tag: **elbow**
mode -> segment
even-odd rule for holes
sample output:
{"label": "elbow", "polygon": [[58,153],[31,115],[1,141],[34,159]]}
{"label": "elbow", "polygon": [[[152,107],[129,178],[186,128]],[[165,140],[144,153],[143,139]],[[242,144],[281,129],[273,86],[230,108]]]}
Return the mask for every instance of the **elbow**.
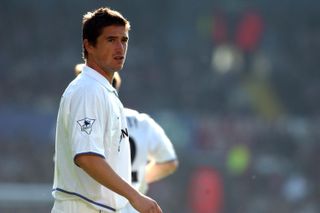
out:
{"label": "elbow", "polygon": [[177,170],[177,169],[179,165],[179,161],[178,160],[174,160],[173,163],[173,167],[174,171]]}
{"label": "elbow", "polygon": [[178,160],[175,160],[171,161],[168,167],[169,174],[170,173],[174,173],[177,169],[179,165],[179,164]]}

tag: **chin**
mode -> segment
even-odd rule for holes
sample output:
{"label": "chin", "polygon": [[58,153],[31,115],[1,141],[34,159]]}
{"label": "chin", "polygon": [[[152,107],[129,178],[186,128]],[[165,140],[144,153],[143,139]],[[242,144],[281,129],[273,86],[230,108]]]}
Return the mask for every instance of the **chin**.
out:
{"label": "chin", "polygon": [[119,71],[123,68],[123,64],[122,66],[117,67],[113,70],[117,71]]}

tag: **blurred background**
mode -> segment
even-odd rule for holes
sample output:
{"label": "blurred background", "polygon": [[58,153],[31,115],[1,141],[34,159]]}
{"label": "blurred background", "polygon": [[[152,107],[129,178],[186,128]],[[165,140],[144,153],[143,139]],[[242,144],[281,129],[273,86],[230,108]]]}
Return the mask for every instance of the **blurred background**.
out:
{"label": "blurred background", "polygon": [[320,0],[280,0],[276,1],[262,0],[165,0],[159,1],[133,0],[53,0],[36,1],[0,0],[1,47],[0,52],[1,77],[0,82],[0,147],[0,213],[35,213],[49,212],[52,206],[51,187],[53,176],[54,128],[60,97],[66,86],[74,77],[74,65],[81,62],[81,27],[82,15],[101,6],[109,6],[120,11],[130,20],[132,27],[126,64],[121,72],[123,83],[120,93],[124,105],[149,114],[162,125],[174,144],[180,161],[180,166],[176,173],[164,180],[150,186],[149,194],[159,202],[165,213],[315,213],[320,212],[320,170],[318,164],[320,160],[319,126],[320,98],[320,62],[319,58],[320,42]]}

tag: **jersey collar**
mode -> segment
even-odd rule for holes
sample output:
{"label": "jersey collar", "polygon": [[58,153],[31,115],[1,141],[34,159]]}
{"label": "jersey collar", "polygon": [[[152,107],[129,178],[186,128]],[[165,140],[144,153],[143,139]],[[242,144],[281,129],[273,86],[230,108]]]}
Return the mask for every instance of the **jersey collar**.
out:
{"label": "jersey collar", "polygon": [[117,90],[113,87],[107,79],[99,73],[93,69],[85,65],[83,68],[82,73],[97,81],[109,91],[114,93],[118,96]]}

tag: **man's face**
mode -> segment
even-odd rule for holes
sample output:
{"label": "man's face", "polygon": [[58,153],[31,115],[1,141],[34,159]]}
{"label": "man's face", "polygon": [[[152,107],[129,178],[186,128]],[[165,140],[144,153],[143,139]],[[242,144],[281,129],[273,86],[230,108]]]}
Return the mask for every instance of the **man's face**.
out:
{"label": "man's face", "polygon": [[125,61],[128,44],[128,30],[123,26],[112,25],[107,27],[103,28],[101,35],[97,39],[96,45],[95,46],[88,44],[86,48],[88,52],[88,60],[95,64],[105,72],[113,72],[121,70],[123,66]]}

